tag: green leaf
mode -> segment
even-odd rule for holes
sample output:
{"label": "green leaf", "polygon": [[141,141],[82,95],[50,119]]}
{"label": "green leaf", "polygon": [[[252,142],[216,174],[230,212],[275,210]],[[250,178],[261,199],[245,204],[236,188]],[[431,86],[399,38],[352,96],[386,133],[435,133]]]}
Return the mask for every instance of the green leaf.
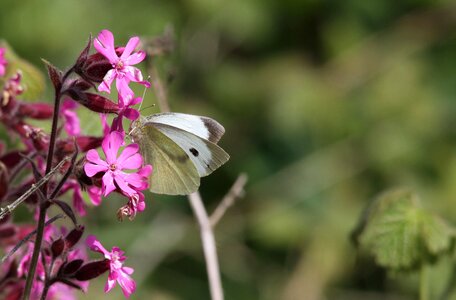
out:
{"label": "green leaf", "polygon": [[375,258],[379,265],[396,270],[405,270],[414,268],[435,259],[440,255],[449,251],[452,243],[453,231],[442,219],[428,212],[421,207],[417,195],[407,190],[396,190],[382,195],[373,203],[364,219],[365,223],[360,233],[359,240],[361,246],[369,251]]}
{"label": "green leaf", "polygon": [[[19,69],[22,73],[22,79],[21,84],[25,90],[23,94],[21,95],[21,99],[30,100],[38,100],[42,98],[44,92],[45,86],[45,78],[42,72],[34,66],[18,56],[11,47],[6,41],[0,40],[0,47],[6,48],[5,57],[8,62],[5,75],[2,80],[6,80],[15,74]],[[3,88],[4,82],[0,80],[0,88]]]}

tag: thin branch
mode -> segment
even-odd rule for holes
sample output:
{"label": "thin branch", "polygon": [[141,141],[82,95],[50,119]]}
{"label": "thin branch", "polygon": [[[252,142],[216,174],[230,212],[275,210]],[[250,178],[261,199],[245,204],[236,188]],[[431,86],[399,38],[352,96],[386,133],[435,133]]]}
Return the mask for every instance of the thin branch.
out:
{"label": "thin branch", "polygon": [[196,192],[189,195],[188,196],[192,209],[199,224],[202,242],[206,261],[207,270],[210,286],[211,300],[224,300],[218,260],[215,241],[212,226],[204,206],[199,192]]}
{"label": "thin branch", "polygon": [[[28,241],[36,234],[37,230],[35,229],[23,238],[21,241],[16,244],[12,250],[2,257],[0,264],[4,263],[7,259],[17,251],[22,245]],[[49,219],[45,224],[45,226],[47,226],[52,223],[61,218],[65,218],[65,215],[61,214],[59,214]]]}
{"label": "thin branch", "polygon": [[236,200],[244,196],[244,188],[248,180],[247,174],[243,173],[238,176],[237,179],[228,192],[214,211],[210,217],[210,222],[213,228],[215,227],[227,210],[230,207],[234,204]]}
{"label": "thin branch", "polygon": [[4,207],[0,208],[0,220],[4,218],[6,215],[11,213],[19,205],[24,201],[44,184],[49,181],[52,176],[68,161],[70,160],[70,156],[66,157],[48,173],[40,180],[36,183],[31,185],[31,188],[28,190],[21,196],[12,203]]}
{"label": "thin branch", "polygon": [[[23,159],[12,171],[9,179],[11,183],[14,179],[27,164],[28,163],[27,159]],[[34,151],[32,152],[26,156],[27,158],[32,159],[38,154],[36,153],[38,152]]]}
{"label": "thin branch", "polygon": [[[211,296],[211,300],[223,300],[224,298],[219,267],[214,235],[210,221],[199,192],[198,191],[187,196],[188,198],[197,220],[200,227],[201,236],[205,258]],[[154,65],[153,60],[154,53],[152,51],[152,47],[145,47],[148,55],[147,64],[148,72],[155,90],[159,107],[162,112],[168,112],[170,111],[165,88],[160,80],[158,72]]]}
{"label": "thin branch", "polygon": [[160,109],[160,111],[165,112],[169,112],[170,108],[167,99],[167,93],[165,88],[161,81],[154,63],[153,62],[154,57],[149,57],[147,58],[148,66],[149,64],[148,70],[151,80],[157,99],[158,105]]}

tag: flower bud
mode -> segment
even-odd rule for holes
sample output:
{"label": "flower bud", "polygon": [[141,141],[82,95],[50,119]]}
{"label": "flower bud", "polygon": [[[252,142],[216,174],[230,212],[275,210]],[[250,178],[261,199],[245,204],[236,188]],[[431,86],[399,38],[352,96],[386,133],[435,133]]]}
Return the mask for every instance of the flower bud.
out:
{"label": "flower bud", "polygon": [[9,173],[7,167],[1,161],[0,163],[0,202],[5,197],[8,191],[9,185]]}
{"label": "flower bud", "polygon": [[84,261],[81,259],[76,259],[62,266],[62,270],[61,272],[63,276],[70,276],[72,275],[79,270],[82,265]]}
{"label": "flower bud", "polygon": [[83,158],[84,159],[80,159],[76,164],[73,170],[73,174],[76,178],[78,182],[83,189],[88,186],[92,186],[93,184],[92,178],[88,177],[85,172],[84,169],[85,159]]}
{"label": "flower bud", "polygon": [[99,276],[104,273],[110,269],[110,260],[106,259],[104,260],[91,262],[84,265],[78,270],[74,276],[77,280],[81,281],[85,281],[93,279]]}
{"label": "flower bud", "polygon": [[46,103],[30,103],[20,102],[18,106],[18,116],[21,117],[27,117],[35,119],[48,119],[52,117],[53,115],[53,107],[50,105]]}
{"label": "flower bud", "polygon": [[107,98],[104,97],[97,94],[87,93],[85,93],[85,99],[74,99],[76,100],[81,104],[85,106],[91,110],[95,112],[102,113],[119,113],[120,109],[118,105],[112,101]]}
{"label": "flower bud", "polygon": [[[79,65],[75,72],[87,81],[99,83],[102,82],[107,72],[113,68],[112,64],[109,61],[105,56],[100,53],[96,53],[84,58],[83,63]],[[124,49],[123,47],[116,47],[116,53],[119,57],[123,53]]]}
{"label": "flower bud", "polygon": [[67,249],[69,249],[73,247],[80,239],[84,231],[84,226],[80,225],[75,228],[76,229],[71,230],[65,238],[65,245]]}
{"label": "flower bud", "polygon": [[56,240],[51,244],[51,250],[53,258],[55,258],[61,255],[63,252],[65,248],[65,241],[61,238],[60,238]]}

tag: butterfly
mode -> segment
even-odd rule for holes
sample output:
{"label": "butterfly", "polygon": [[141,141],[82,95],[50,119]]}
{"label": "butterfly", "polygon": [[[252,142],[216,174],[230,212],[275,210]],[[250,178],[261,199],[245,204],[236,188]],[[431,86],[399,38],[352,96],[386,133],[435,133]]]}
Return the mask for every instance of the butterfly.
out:
{"label": "butterfly", "polygon": [[150,183],[150,191],[160,194],[177,195],[186,195],[196,191],[200,184],[200,178],[208,175],[228,161],[229,156],[217,143],[225,132],[224,127],[216,121],[208,117],[179,113],[159,113],[144,117],[142,116],[132,124],[132,129],[130,133],[134,142],[138,144],[145,163],[153,165],[153,172],[149,179]]}

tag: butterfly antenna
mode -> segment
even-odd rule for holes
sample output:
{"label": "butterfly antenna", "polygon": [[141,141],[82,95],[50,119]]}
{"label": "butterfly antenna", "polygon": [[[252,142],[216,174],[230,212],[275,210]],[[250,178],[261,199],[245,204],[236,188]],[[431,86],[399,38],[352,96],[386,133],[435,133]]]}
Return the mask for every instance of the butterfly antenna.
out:
{"label": "butterfly antenna", "polygon": [[[144,87],[144,90],[142,96],[142,100],[138,110],[141,111],[142,103],[144,102],[144,98],[146,93],[147,87]],[[147,78],[147,81],[149,81],[151,77],[150,74]]]}

